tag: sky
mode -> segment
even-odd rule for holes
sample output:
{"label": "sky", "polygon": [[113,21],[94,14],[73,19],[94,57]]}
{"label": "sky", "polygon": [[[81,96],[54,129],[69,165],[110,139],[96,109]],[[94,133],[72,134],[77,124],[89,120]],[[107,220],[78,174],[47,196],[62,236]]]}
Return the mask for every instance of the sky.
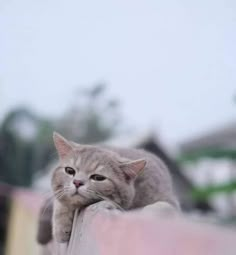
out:
{"label": "sky", "polygon": [[170,143],[178,143],[236,119],[236,105],[233,101],[236,91],[236,0],[201,0],[197,1],[177,0],[160,1],[154,0],[137,1],[129,0],[110,1],[46,0],[35,1],[29,0],[1,0],[0,8],[0,118],[12,108],[23,105],[28,106],[37,112],[49,116],[59,116],[75,99],[74,94],[78,87],[90,86],[97,82],[106,82],[109,86],[109,94],[121,101],[124,124],[142,132],[146,130],[155,130],[162,138]]}

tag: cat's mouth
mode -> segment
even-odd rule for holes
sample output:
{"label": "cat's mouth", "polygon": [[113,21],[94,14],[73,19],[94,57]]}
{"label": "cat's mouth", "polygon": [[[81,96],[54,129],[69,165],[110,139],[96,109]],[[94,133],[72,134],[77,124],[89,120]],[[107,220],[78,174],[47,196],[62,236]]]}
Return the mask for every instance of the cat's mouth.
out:
{"label": "cat's mouth", "polygon": [[73,196],[80,195],[82,194],[80,194],[78,189],[75,189],[75,192],[71,195]]}
{"label": "cat's mouth", "polygon": [[78,189],[76,189],[74,193],[74,195],[75,195],[79,194]]}
{"label": "cat's mouth", "polygon": [[79,196],[86,199],[88,198],[82,194],[83,193],[78,190],[80,189],[75,189],[75,192],[71,195],[74,196]]}

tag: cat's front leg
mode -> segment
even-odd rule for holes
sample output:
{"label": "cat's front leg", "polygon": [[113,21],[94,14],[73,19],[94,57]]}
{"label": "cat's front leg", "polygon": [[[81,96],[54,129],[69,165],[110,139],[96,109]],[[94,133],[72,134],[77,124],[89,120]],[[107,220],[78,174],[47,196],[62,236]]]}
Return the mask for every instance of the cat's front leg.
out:
{"label": "cat's front leg", "polygon": [[53,236],[56,241],[61,243],[68,242],[70,238],[72,227],[74,214],[74,210],[73,209],[66,206],[57,201],[54,202],[53,219]]}

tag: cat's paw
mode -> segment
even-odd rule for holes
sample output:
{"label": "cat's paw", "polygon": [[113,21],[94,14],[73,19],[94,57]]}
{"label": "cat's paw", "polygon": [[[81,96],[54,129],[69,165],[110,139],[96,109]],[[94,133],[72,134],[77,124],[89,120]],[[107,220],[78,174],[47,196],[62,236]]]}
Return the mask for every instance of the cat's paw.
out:
{"label": "cat's paw", "polygon": [[101,204],[102,202],[102,207],[108,210],[112,210],[121,209],[121,207],[117,205],[112,202],[108,201],[102,201]]}
{"label": "cat's paw", "polygon": [[145,206],[142,210],[142,211],[151,215],[154,215],[162,217],[170,217],[177,216],[178,212],[177,208],[176,208],[167,202],[161,201]]}
{"label": "cat's paw", "polygon": [[71,232],[71,228],[67,226],[64,228],[56,228],[54,234],[54,236],[57,242],[62,243],[68,242],[70,238]]}
{"label": "cat's paw", "polygon": [[95,204],[94,203],[95,209],[99,208],[109,210],[115,210],[120,209],[122,208],[112,202],[108,201],[104,201],[106,200],[102,201],[101,201]]}

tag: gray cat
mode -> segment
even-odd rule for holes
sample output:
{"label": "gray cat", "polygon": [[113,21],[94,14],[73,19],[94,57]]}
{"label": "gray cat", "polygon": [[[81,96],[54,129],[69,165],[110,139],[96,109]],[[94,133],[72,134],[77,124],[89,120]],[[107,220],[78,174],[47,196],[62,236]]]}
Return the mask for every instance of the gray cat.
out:
{"label": "gray cat", "polygon": [[[57,242],[67,242],[70,237],[74,212],[75,210],[99,201],[104,200],[112,201],[117,207],[126,210],[141,208],[159,202],[165,202],[179,210],[179,204],[173,190],[171,178],[167,168],[163,162],[156,156],[143,150],[114,148],[102,146],[82,145],[68,141],[59,134],[54,133],[54,142],[60,159],[58,166],[54,171],[52,178],[52,187],[54,195],[53,214],[53,236]],[[46,244],[51,238],[50,234],[45,235],[45,229],[50,227],[52,213],[48,213],[47,220],[41,211],[38,234],[38,242]],[[53,211],[50,208],[49,212]]]}

